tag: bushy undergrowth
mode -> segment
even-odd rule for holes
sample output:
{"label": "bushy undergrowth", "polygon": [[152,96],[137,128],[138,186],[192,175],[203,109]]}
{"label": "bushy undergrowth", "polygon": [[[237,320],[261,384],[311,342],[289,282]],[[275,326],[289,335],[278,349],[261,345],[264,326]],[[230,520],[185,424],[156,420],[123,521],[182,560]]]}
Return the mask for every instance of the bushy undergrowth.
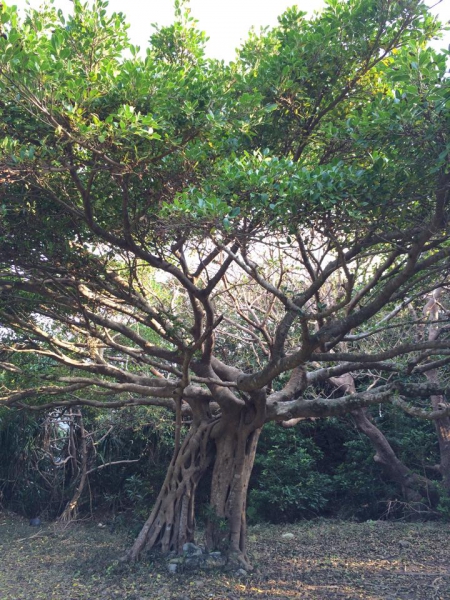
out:
{"label": "bushy undergrowth", "polygon": [[[384,474],[381,467],[373,459],[375,452],[368,439],[357,430],[350,417],[341,419],[332,419],[302,422],[292,429],[286,429],[273,423],[266,426],[262,433],[252,478],[248,512],[251,520],[256,521],[263,519],[275,523],[319,516],[333,516],[346,519],[355,518],[359,520],[374,519],[387,516],[401,516],[401,492]],[[438,462],[438,451],[435,431],[431,423],[414,420],[388,406],[381,412],[373,410],[373,417],[402,461],[416,473],[431,475],[427,468]],[[388,508],[398,501],[399,510],[390,515]],[[441,513],[446,513],[443,503]]]}
{"label": "bushy undergrowth", "polygon": [[[321,516],[335,516],[340,518],[375,519],[386,515],[386,507],[401,498],[399,489],[386,478],[380,466],[373,460],[374,450],[366,437],[360,434],[350,418],[343,419],[307,420],[288,430],[272,422],[263,429],[250,486],[248,516],[252,522],[267,521],[277,523]],[[173,417],[160,409],[141,407],[100,413],[92,410],[83,410],[84,426],[91,439],[89,485],[80,504],[80,514],[107,513],[116,517],[131,512],[139,521],[147,516],[163,481],[173,448]],[[45,515],[49,518],[57,518],[72,495],[76,481],[71,470],[67,437],[67,422],[62,414],[36,416],[25,412],[3,410],[0,415],[0,502],[6,507],[26,516]],[[429,467],[438,462],[435,432],[431,424],[418,422],[391,408],[383,408],[383,414],[374,411],[374,417],[402,461],[415,471],[430,476]],[[206,476],[198,491],[198,505],[207,504],[208,486]],[[443,500],[440,507],[443,517],[450,513]]]}
{"label": "bushy undergrowth", "polygon": [[[140,407],[132,410],[121,410],[102,413],[90,410],[83,410],[83,423],[87,436],[89,485],[82,497],[79,509],[81,515],[97,512],[107,512],[114,515],[131,508],[146,512],[155,499],[163,480],[171,456],[173,443],[173,426],[171,417],[160,409]],[[79,480],[77,476],[81,462],[79,425],[75,422],[72,443],[69,434],[70,415],[55,413],[38,417],[24,412],[0,411],[0,500],[4,506],[16,512],[30,517],[43,514],[48,518],[57,518],[71,498]]]}
{"label": "bushy undergrowth", "polygon": [[248,509],[249,517],[255,521],[262,519],[274,522],[290,521],[301,518],[306,518],[320,514],[327,508],[331,491],[332,480],[328,474],[320,471],[319,466],[323,453],[312,437],[302,436],[297,429],[284,429],[270,422],[263,432],[260,444],[260,451],[256,459],[252,480]]}

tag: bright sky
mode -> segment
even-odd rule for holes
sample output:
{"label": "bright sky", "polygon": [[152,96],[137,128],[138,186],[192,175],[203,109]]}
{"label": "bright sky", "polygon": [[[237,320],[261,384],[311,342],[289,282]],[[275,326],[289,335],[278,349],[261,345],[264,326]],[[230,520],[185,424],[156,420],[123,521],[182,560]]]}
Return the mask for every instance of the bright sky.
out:
{"label": "bright sky", "polygon": [[[284,12],[286,8],[295,4],[302,10],[312,12],[319,9],[324,4],[322,0],[191,0],[190,5],[192,14],[199,22],[199,28],[205,31],[210,38],[207,49],[210,56],[228,61],[234,57],[234,50],[247,36],[248,32],[252,26],[258,30],[261,26],[276,25],[277,16]],[[110,12],[124,12],[131,27],[129,33],[133,43],[145,48],[152,29],[151,24],[167,25],[173,21],[173,0],[113,0],[109,0]],[[444,0],[433,11],[445,22],[450,21],[450,0]],[[70,0],[55,0],[55,5],[66,13],[70,12],[72,4]],[[26,0],[6,0],[6,4],[14,4],[21,8],[26,7]],[[437,48],[447,47],[450,41],[450,32],[447,33],[445,41],[437,43]],[[42,4],[42,0],[28,0],[32,7],[37,7]],[[428,0],[431,6],[439,0]]]}

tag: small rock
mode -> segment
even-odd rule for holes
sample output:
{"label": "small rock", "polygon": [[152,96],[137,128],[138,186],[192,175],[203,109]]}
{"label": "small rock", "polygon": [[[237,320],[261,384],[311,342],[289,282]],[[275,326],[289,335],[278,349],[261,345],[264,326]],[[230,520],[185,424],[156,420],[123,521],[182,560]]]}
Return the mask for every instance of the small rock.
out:
{"label": "small rock", "polygon": [[290,533],[285,533],[280,536],[284,539],[288,539],[290,540],[295,538],[294,534]]}
{"label": "small rock", "polygon": [[212,552],[204,556],[204,560],[201,566],[205,569],[212,569],[224,566],[226,562],[226,558],[222,556],[220,552]]}
{"label": "small rock", "polygon": [[194,556],[186,558],[185,564],[187,568],[194,568],[199,566],[201,559],[201,558]]}
{"label": "small rock", "polygon": [[178,568],[178,564],[176,563],[172,563],[172,562],[168,564],[167,567],[170,574],[176,574]]}
{"label": "small rock", "polygon": [[37,527],[41,525],[41,522],[39,518],[31,518],[28,525]]}
{"label": "small rock", "polygon": [[411,547],[411,543],[405,540],[399,540],[399,542],[398,542],[401,549],[406,549]]}
{"label": "small rock", "polygon": [[198,556],[203,554],[203,552],[201,548],[192,543],[185,543],[182,549],[184,554],[191,556]]}
{"label": "small rock", "polygon": [[245,571],[245,570],[241,568],[242,569],[237,570],[236,573],[237,576],[241,576],[243,577],[247,576],[247,571]]}

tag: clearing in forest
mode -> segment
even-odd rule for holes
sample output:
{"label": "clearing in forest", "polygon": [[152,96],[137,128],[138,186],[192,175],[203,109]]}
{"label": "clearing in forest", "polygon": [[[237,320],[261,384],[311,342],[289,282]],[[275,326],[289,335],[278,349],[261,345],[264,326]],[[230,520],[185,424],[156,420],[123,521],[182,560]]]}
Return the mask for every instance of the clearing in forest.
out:
{"label": "clearing in forest", "polygon": [[[378,522],[356,523],[318,520],[286,526],[260,525],[249,528],[249,551],[256,569],[246,576],[216,571],[187,571],[174,575],[169,575],[164,557],[151,555],[134,565],[117,561],[133,537],[121,530],[112,532],[93,522],[78,523],[57,532],[52,525],[43,525],[40,529],[31,528],[27,521],[10,513],[0,513],[0,600],[99,600],[103,599],[144,600],[238,600],[263,598],[273,600],[301,599],[306,600],[445,600],[450,598],[449,537],[450,525],[439,523],[404,523]],[[281,537],[287,533],[294,534],[290,539]]]}

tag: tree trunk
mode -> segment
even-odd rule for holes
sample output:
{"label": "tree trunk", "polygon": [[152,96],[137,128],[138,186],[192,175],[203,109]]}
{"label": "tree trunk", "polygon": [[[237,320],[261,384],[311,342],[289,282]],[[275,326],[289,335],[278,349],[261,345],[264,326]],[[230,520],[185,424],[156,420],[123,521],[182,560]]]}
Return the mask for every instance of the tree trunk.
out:
{"label": "tree trunk", "polygon": [[[436,429],[439,447],[440,458],[439,471],[442,476],[442,485],[448,495],[450,495],[450,419],[447,415],[435,420],[434,424]],[[445,398],[441,395],[434,395],[430,397],[433,410],[439,410],[442,406],[446,406]],[[429,382],[441,384],[436,368],[425,373],[425,375]]]}
{"label": "tree trunk", "polygon": [[446,416],[435,421],[435,425],[437,433],[440,452],[440,461],[439,470],[442,476],[442,485],[448,495],[450,496],[450,419]]}
{"label": "tree trunk", "polygon": [[352,411],[352,415],[359,430],[368,437],[376,451],[374,460],[381,465],[387,476],[393,481],[399,485],[403,496],[407,502],[418,502],[427,504],[427,506],[435,506],[438,501],[438,496],[434,485],[430,480],[413,472],[399,460],[385,436],[373,423],[369,418],[367,409],[360,409]]}
{"label": "tree trunk", "polygon": [[[376,452],[374,460],[381,465],[386,475],[400,487],[402,495],[407,502],[417,502],[434,508],[439,500],[438,492],[432,481],[413,472],[399,460],[385,436],[371,420],[367,409],[358,409],[351,412],[358,429],[368,437]],[[356,391],[354,379],[350,373],[339,377],[331,378],[330,381],[339,388],[352,393]]]}
{"label": "tree trunk", "polygon": [[234,426],[227,426],[216,440],[216,447],[217,453],[212,477],[211,492],[210,514],[206,531],[206,545],[208,550],[219,550],[227,554],[229,561],[248,569],[251,568],[246,553],[246,506],[248,485],[254,462],[257,445],[261,429],[250,425],[245,425],[241,422],[237,422]]}
{"label": "tree trunk", "polygon": [[68,523],[76,519],[78,515],[79,502],[85,488],[87,480],[88,457],[89,451],[87,441],[88,435],[84,427],[83,417],[81,412],[72,415],[72,419],[79,418],[80,440],[80,444],[78,449],[75,440],[75,435],[74,431],[75,419],[70,423],[69,446],[69,451],[72,456],[72,460],[74,467],[71,468],[74,474],[78,468],[77,457],[77,453],[81,454],[81,463],[78,475],[79,481],[73,496],[66,506],[63,512],[56,520],[60,523]]}
{"label": "tree trunk", "polygon": [[198,484],[210,463],[213,455],[213,445],[211,441],[211,431],[217,421],[203,421],[198,424],[193,424],[180,449],[175,451],[163,485],[150,516],[127,554],[127,560],[136,561],[142,553],[158,546],[164,554],[174,550],[178,554],[182,552],[183,545],[187,542],[193,542],[195,525],[194,518],[195,493]]}
{"label": "tree trunk", "polygon": [[[439,470],[442,476],[442,483],[445,490],[450,495],[450,417],[441,417],[435,421],[435,426],[437,434],[440,454],[440,461]],[[440,300],[443,293],[443,288],[438,288],[433,291],[423,310],[423,315],[430,318],[431,322],[428,327],[428,338],[431,342],[439,338],[440,332],[440,327],[438,322],[441,310]],[[433,410],[439,410],[441,407],[446,406],[445,399],[442,395],[435,395],[430,397]],[[438,369],[430,369],[424,373],[426,378],[431,383],[440,384],[439,372]]]}

